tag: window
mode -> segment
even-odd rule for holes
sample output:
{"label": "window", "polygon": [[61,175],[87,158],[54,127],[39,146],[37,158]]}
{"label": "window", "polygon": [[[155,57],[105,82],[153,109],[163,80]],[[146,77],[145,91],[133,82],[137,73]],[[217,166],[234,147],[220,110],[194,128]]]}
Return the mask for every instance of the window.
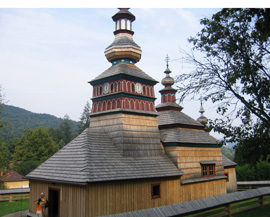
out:
{"label": "window", "polygon": [[215,176],[215,164],[209,164],[201,163],[201,169],[202,177],[208,177]]}
{"label": "window", "polygon": [[131,92],[134,92],[135,91],[135,87],[133,83],[131,85]]}
{"label": "window", "polygon": [[226,182],[229,182],[229,176],[228,172],[225,172],[224,174],[227,178],[226,177]]}
{"label": "window", "polygon": [[160,195],[160,183],[156,183],[158,184],[152,184],[151,187],[151,198],[154,199],[162,197]]}

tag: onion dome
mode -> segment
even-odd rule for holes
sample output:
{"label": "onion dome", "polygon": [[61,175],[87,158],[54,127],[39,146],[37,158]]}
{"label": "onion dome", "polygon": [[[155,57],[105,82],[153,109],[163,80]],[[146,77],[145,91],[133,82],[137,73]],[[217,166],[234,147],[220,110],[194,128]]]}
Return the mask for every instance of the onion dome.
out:
{"label": "onion dome", "polygon": [[167,68],[164,72],[166,75],[166,77],[162,79],[161,83],[166,87],[169,87],[173,85],[174,83],[174,79],[172,77],[171,78],[169,74],[172,72],[170,70],[167,66]]}
{"label": "onion dome", "polygon": [[208,122],[208,120],[203,114],[205,111],[202,104],[202,98],[201,100],[201,106],[199,112],[200,114],[201,112],[201,116],[196,120],[199,122],[204,125],[206,125]]}
{"label": "onion dome", "polygon": [[120,11],[113,16],[112,18],[115,23],[115,30],[114,32],[115,38],[112,44],[108,46],[105,50],[105,55],[109,62],[110,62],[114,65],[123,62],[134,64],[140,60],[142,51],[141,50],[140,46],[136,44],[133,40],[133,36],[134,32],[132,30],[132,23],[135,19],[135,17],[132,13],[128,11],[128,8],[120,8]]}
{"label": "onion dome", "polygon": [[165,60],[167,64],[166,70],[163,72],[166,74],[165,78],[163,78],[161,82],[165,87],[159,91],[161,94],[161,104],[159,104],[156,108],[157,111],[172,110],[180,111],[184,108],[182,107],[176,103],[176,98],[175,93],[176,95],[177,90],[172,87],[172,86],[175,82],[173,78],[170,76],[171,70],[170,70],[168,65],[169,59],[168,54]]}

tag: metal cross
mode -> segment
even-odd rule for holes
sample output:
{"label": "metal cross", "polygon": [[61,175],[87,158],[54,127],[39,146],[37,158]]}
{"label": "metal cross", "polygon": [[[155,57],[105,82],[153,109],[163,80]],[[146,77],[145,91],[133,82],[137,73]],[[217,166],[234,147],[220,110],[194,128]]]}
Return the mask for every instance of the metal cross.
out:
{"label": "metal cross", "polygon": [[168,68],[168,64],[170,60],[169,55],[168,57],[168,53],[165,59],[166,64],[167,62],[166,66],[167,64],[167,68]]}

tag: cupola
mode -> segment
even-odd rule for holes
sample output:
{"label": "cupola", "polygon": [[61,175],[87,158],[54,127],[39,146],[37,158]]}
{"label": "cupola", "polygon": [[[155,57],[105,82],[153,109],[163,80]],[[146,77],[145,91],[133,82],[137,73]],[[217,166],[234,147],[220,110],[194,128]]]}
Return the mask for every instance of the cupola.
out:
{"label": "cupola", "polygon": [[196,120],[199,122],[204,125],[206,125],[208,122],[208,120],[204,115],[205,110],[204,109],[202,103],[202,98],[201,101],[201,106],[199,112],[200,114],[201,112],[201,116]]}
{"label": "cupola", "polygon": [[113,16],[112,18],[115,23],[115,29],[114,33],[115,35],[121,32],[127,32],[133,35],[135,33],[132,30],[132,23],[135,19],[135,17],[132,13],[128,11],[130,9],[128,8],[120,8],[120,11]]}
{"label": "cupola", "polygon": [[114,65],[124,62],[132,64],[134,64],[140,60],[142,51],[141,50],[140,46],[137,45],[133,40],[133,36],[134,32],[132,30],[132,23],[135,19],[135,17],[131,12],[130,13],[128,8],[120,8],[120,11],[113,16],[112,18],[115,23],[115,30],[114,32],[115,38],[112,44],[108,46],[105,50],[105,55],[108,61],[112,63]]}
{"label": "cupola", "polygon": [[171,71],[169,68],[169,59],[168,54],[165,60],[166,62],[166,68],[164,72],[166,74],[165,78],[163,78],[161,82],[164,86],[164,88],[159,91],[161,95],[161,104],[156,107],[157,112],[158,111],[169,110],[175,110],[180,111],[184,108],[182,107],[176,103],[176,92],[178,91],[171,86],[175,83],[174,78],[170,77]]}

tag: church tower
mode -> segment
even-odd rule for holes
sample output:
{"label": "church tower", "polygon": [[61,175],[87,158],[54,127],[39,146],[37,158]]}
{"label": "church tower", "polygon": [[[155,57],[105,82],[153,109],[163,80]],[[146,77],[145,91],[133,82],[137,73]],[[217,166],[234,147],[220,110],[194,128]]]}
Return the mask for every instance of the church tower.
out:
{"label": "church tower", "polygon": [[105,49],[105,55],[108,61],[111,62],[112,66],[95,78],[89,82],[93,87],[92,107],[90,128],[102,128],[110,137],[115,144],[123,151],[123,155],[131,156],[134,155],[151,155],[159,154],[161,150],[157,119],[157,114],[155,108],[155,104],[154,85],[158,82],[144,72],[135,65],[141,59],[141,48],[133,40],[132,22],[135,20],[135,16],[126,8],[121,8],[112,18],[115,23],[115,30],[114,32],[115,38],[112,44]]}

